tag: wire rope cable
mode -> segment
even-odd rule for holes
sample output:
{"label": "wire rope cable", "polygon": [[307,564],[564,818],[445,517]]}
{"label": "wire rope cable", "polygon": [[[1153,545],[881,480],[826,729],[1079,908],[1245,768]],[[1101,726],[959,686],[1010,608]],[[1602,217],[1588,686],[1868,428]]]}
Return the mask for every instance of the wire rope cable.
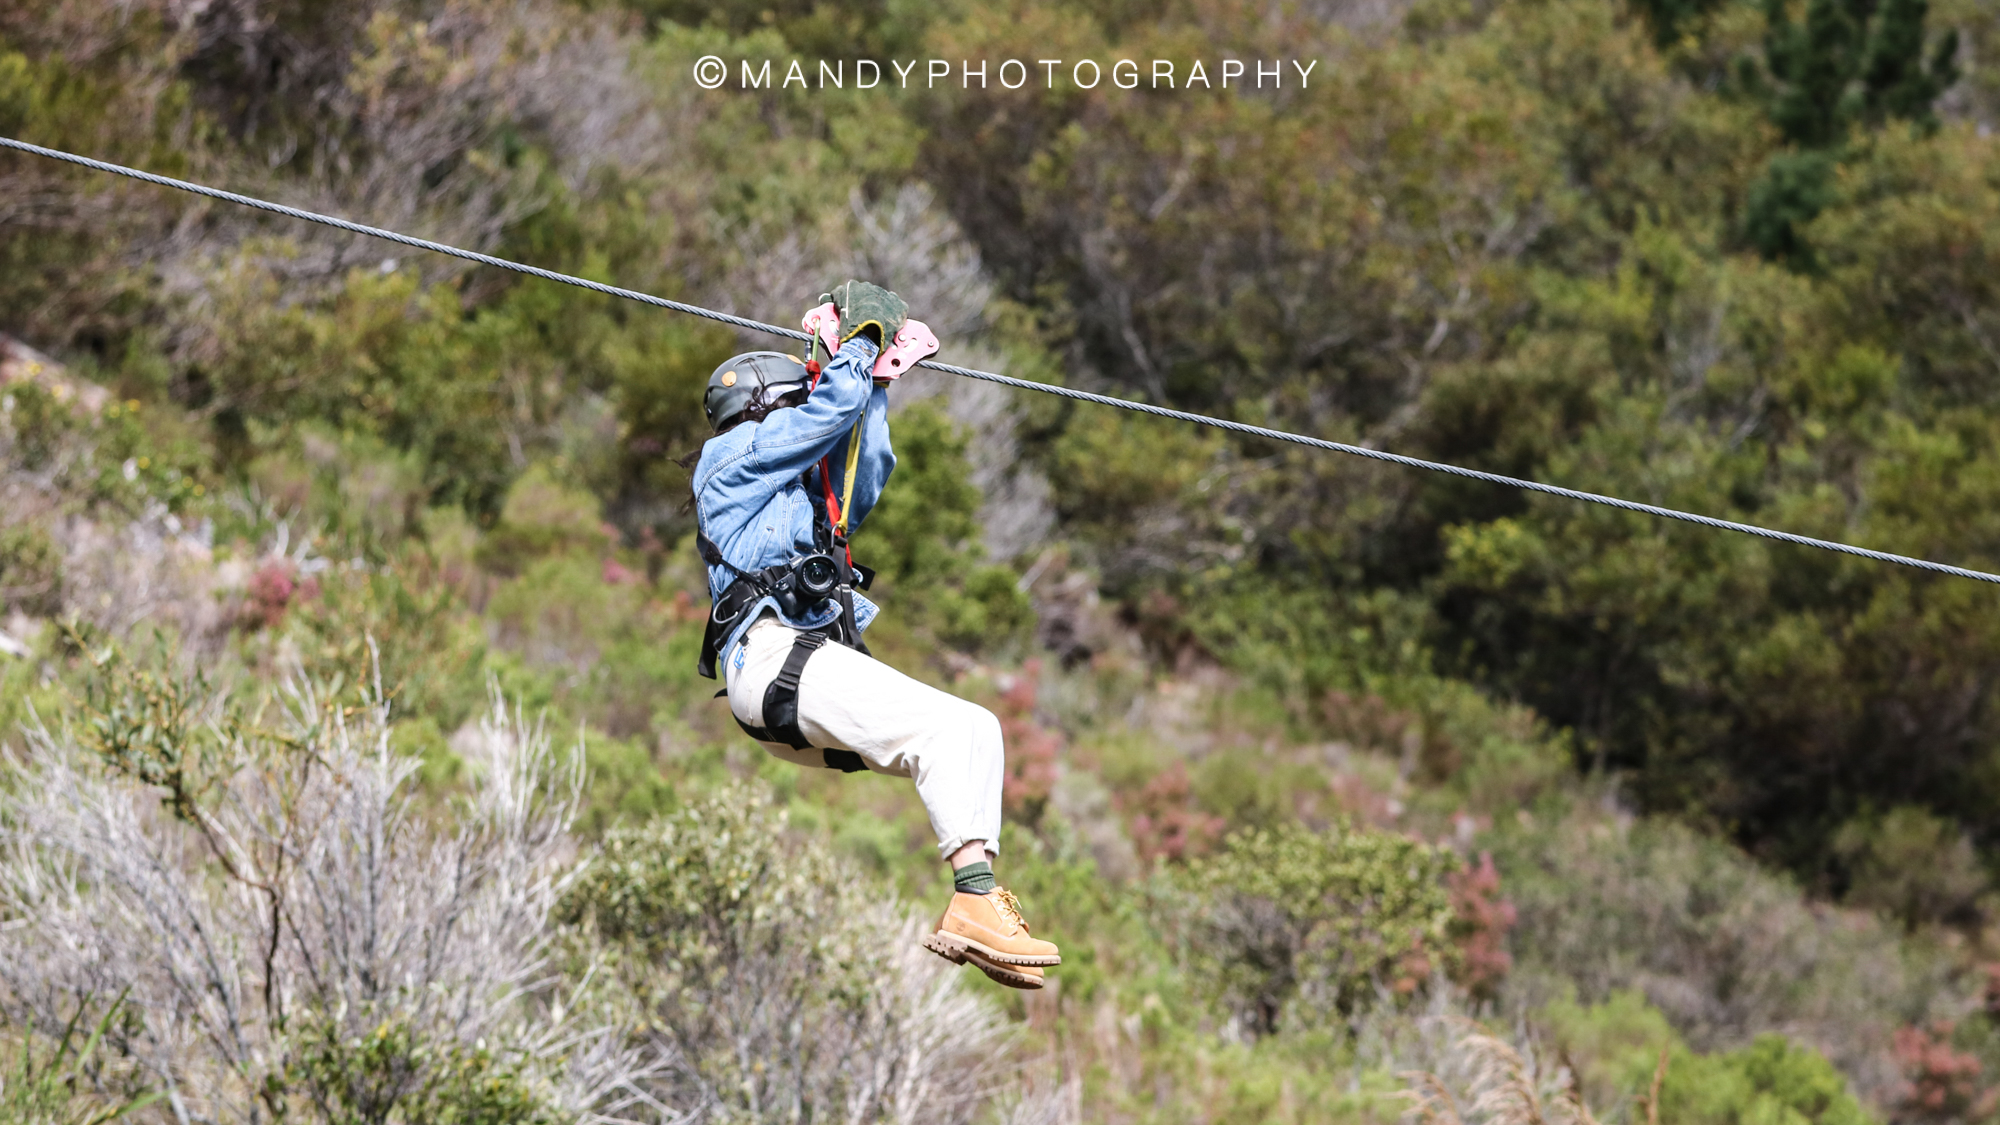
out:
{"label": "wire rope cable", "polygon": [[[1992,584],[2000,584],[2000,575],[1923,559],[1475,469],[1074,389],[926,359],[917,366],[968,378],[1223,430],[1228,432],[1388,463],[1701,526]],[[0,147],[337,229],[722,323],[741,329],[803,341],[810,339],[807,333],[356,222],[1,136]]]}

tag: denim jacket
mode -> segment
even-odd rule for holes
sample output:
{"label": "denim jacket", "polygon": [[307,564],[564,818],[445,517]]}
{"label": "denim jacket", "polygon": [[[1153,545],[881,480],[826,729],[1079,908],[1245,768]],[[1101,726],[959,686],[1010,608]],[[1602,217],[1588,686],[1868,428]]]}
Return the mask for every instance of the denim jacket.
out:
{"label": "denim jacket", "polygon": [[[730,566],[709,566],[708,580],[712,599],[718,598],[742,573],[780,564],[813,550],[813,508],[801,478],[823,457],[830,456],[836,495],[842,493],[849,438],[858,417],[863,419],[860,453],[848,513],[848,532],[851,536],[874,506],[895,464],[888,425],[886,388],[873,386],[872,368],[878,348],[857,335],[828,364],[807,402],[797,407],[773,411],[761,422],[744,422],[705,443],[693,477],[699,524]],[[767,611],[794,628],[811,629],[830,625],[840,611],[832,603],[799,620],[784,616],[774,599],[766,598],[750,607],[721,647],[725,680],[731,670],[743,632]],[[878,608],[857,592],[854,596],[856,625],[865,630]]]}

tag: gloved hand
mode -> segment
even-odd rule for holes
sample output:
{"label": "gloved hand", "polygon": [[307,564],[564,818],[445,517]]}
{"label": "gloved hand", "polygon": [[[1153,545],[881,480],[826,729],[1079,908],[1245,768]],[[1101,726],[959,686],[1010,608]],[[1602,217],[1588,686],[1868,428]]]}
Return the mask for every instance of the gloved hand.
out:
{"label": "gloved hand", "polygon": [[843,344],[857,335],[866,334],[880,347],[885,347],[901,329],[906,319],[907,305],[898,295],[872,283],[856,280],[848,280],[820,298],[834,302],[840,315],[840,339]]}

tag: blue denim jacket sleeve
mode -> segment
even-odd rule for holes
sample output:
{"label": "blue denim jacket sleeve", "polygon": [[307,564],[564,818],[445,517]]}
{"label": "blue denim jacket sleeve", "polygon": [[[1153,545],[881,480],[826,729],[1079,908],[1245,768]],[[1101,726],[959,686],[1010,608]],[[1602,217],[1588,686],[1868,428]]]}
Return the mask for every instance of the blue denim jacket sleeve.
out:
{"label": "blue denim jacket sleeve", "polygon": [[[868,340],[858,337],[844,345],[827,367],[807,402],[799,407],[772,412],[763,422],[739,426],[728,435],[745,434],[742,453],[717,465],[713,485],[748,497],[773,494],[800,475],[839,445],[844,458],[846,435],[874,397],[870,371],[878,349]],[[886,423],[881,436],[886,449]]]}
{"label": "blue denim jacket sleeve", "polygon": [[[851,531],[873,506],[894,464],[888,428],[886,390],[872,386],[871,370],[878,348],[859,337],[841,348],[805,405],[773,412],[760,423],[744,423],[710,440],[704,447],[693,479],[699,522],[728,565],[708,567],[711,597],[718,597],[742,573],[780,564],[812,548],[812,508],[799,478],[821,458],[833,454],[836,475],[844,472],[847,440],[858,416],[863,420],[862,452],[857,468]],[[724,644],[725,658],[748,625],[776,604],[768,599],[743,614],[742,623]],[[855,595],[856,623],[864,629],[878,612],[872,602]],[[832,622],[831,610],[786,623],[799,628],[820,628]]]}

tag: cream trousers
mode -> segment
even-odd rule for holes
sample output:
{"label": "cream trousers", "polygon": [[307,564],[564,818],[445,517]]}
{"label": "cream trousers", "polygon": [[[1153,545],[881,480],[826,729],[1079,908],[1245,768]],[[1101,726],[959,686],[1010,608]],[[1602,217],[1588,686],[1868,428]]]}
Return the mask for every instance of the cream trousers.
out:
{"label": "cream trousers", "polygon": [[[802,750],[778,743],[761,743],[773,756],[805,766],[825,767],[821,746],[856,752],[873,772],[913,779],[937,837],[941,856],[948,857],[971,840],[983,840],[989,856],[998,855],[1005,751],[999,722],[989,710],[920,682],[875,659],[839,644],[827,643],[812,654],[801,675],[798,703],[799,731],[817,748]],[[792,648],[797,632],[768,616],[751,627],[724,665],[730,707],[738,720],[763,729],[763,695]]]}

